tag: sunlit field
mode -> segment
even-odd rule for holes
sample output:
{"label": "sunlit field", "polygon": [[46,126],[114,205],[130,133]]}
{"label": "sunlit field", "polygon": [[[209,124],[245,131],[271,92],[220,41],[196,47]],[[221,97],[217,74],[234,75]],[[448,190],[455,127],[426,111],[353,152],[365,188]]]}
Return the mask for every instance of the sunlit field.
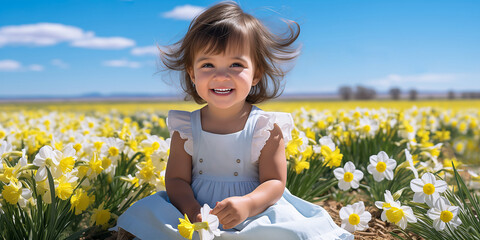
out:
{"label": "sunlit field", "polygon": [[[430,101],[274,101],[258,106],[264,110],[291,112],[297,128],[292,132],[293,138],[286,146],[288,165],[287,188],[294,194],[313,203],[332,199],[342,204],[339,216],[342,220],[341,227],[356,233],[365,231],[371,221],[387,222],[396,228],[389,234],[400,239],[412,233],[425,239],[480,239],[480,196],[480,101],[440,100]],[[20,103],[0,104],[0,237],[4,239],[23,239],[29,236],[33,239],[76,239],[87,235],[95,239],[102,239],[110,235],[108,228],[113,227],[118,217],[133,203],[144,197],[164,189],[164,173],[169,151],[169,134],[165,120],[168,110],[195,110],[201,106],[187,102],[131,102],[85,103]]]}

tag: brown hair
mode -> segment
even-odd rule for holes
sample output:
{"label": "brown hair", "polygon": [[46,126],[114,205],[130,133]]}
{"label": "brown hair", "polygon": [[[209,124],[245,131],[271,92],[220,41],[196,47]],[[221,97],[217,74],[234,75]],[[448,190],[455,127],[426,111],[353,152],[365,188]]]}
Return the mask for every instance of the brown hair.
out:
{"label": "brown hair", "polygon": [[252,58],[254,65],[256,78],[261,75],[259,83],[252,87],[246,101],[253,104],[278,97],[283,90],[281,83],[287,71],[281,67],[282,63],[297,58],[299,51],[291,46],[300,34],[300,27],[297,22],[287,21],[288,29],[284,37],[271,33],[256,17],[246,13],[234,2],[221,2],[207,9],[192,21],[185,36],[178,42],[170,46],[168,52],[160,49],[162,62],[165,66],[165,70],[171,70],[182,71],[181,85],[186,94],[185,100],[193,99],[200,104],[205,102],[198,94],[188,72],[192,68],[195,55],[201,50],[205,50],[205,52],[218,54],[227,51],[227,44],[233,44],[237,47],[244,47],[246,43],[249,43]]}

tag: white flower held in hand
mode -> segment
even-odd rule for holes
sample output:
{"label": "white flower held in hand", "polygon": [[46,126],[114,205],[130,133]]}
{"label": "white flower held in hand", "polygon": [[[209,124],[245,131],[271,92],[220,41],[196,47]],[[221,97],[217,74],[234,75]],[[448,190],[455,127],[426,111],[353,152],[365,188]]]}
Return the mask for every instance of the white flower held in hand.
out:
{"label": "white flower held in hand", "polygon": [[206,228],[208,229],[202,229],[198,230],[200,237],[201,240],[210,240],[214,239],[215,236],[220,236],[221,232],[218,228],[219,224],[219,221],[216,215],[210,214],[210,213],[212,209],[206,204],[204,204],[200,211],[202,219],[202,222],[206,222],[208,227]]}
{"label": "white flower held in hand", "polygon": [[363,178],[363,174],[360,170],[356,170],[354,165],[353,162],[349,161],[344,166],[344,168],[335,168],[334,173],[335,177],[339,180],[338,185],[340,189],[345,191],[349,189],[350,189],[350,187],[355,189],[359,187],[359,181]]}
{"label": "white flower held in hand", "polygon": [[385,177],[388,181],[393,179],[393,171],[395,168],[397,164],[395,160],[388,157],[388,156],[384,151],[380,151],[377,155],[374,155],[370,156],[370,163],[367,168],[368,172],[374,176],[375,181],[379,182],[383,180]]}
{"label": "white flower held in hand", "polygon": [[368,223],[371,219],[371,214],[367,211],[365,211],[365,207],[363,201],[352,204],[342,208],[339,213],[342,220],[341,227],[348,231],[352,233],[355,231],[362,231],[368,228]]}
{"label": "white flower held in hand", "polygon": [[458,218],[458,206],[451,206],[446,198],[441,197],[436,200],[433,208],[429,209],[427,213],[428,217],[432,219],[434,228],[438,231],[444,230],[447,224],[451,227],[455,228],[463,222]]}
{"label": "white flower held in hand", "polygon": [[415,193],[413,199],[414,203],[415,202],[421,203],[426,202],[431,208],[436,200],[436,199],[440,197],[439,193],[443,192],[447,189],[447,185],[445,181],[441,180],[436,180],[434,175],[431,173],[426,173],[422,175],[421,179],[413,179],[410,183],[410,187]]}

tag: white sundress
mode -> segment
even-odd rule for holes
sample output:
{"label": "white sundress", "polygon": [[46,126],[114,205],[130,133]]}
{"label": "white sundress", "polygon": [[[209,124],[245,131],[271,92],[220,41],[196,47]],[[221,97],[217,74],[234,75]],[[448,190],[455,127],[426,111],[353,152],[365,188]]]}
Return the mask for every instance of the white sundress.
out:
{"label": "white sundress", "polygon": [[[174,131],[178,131],[182,139],[187,139],[184,146],[185,151],[192,156],[192,181],[191,186],[196,199],[203,206],[206,202],[212,209],[217,202],[232,196],[242,196],[251,192],[259,185],[258,172],[258,160],[261,150],[270,136],[270,132],[276,123],[283,132],[283,136],[286,144],[290,140],[293,123],[291,115],[287,113],[264,112],[254,105],[243,130],[229,134],[216,134],[203,131],[201,125],[200,110],[190,112],[173,110],[169,111],[167,123],[171,136]],[[248,218],[243,222],[232,229],[226,230],[214,240],[240,240],[244,239],[281,240],[309,239],[330,240],[353,240],[354,236],[336,225],[326,211],[321,207],[294,196],[286,188],[283,195],[279,201],[258,215]],[[120,227],[142,239],[185,239],[178,233],[177,226],[183,215],[176,207],[171,204],[165,191],[161,191],[142,199],[131,206],[118,218],[117,226],[111,229],[116,230]],[[195,233],[193,239],[197,239],[199,234]]]}

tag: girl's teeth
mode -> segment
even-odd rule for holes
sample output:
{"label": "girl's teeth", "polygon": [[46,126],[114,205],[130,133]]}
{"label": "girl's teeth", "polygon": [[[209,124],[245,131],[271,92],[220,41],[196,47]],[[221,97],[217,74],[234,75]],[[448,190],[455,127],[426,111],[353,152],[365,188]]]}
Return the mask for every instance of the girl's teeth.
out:
{"label": "girl's teeth", "polygon": [[228,93],[233,89],[214,89],[214,92],[220,94],[224,94]]}

